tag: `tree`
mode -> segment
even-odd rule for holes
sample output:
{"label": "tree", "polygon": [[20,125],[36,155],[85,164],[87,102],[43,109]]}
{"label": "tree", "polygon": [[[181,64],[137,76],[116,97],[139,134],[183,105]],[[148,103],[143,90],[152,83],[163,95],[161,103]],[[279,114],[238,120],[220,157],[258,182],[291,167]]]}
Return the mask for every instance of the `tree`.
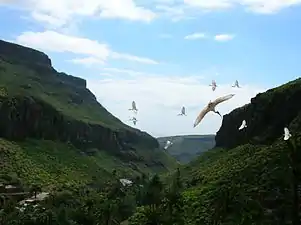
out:
{"label": "tree", "polygon": [[144,205],[149,205],[151,210],[154,211],[155,211],[156,206],[157,206],[161,203],[162,195],[163,185],[158,175],[154,175],[147,185],[146,184],[144,196],[142,201]]}
{"label": "tree", "polygon": [[30,193],[35,195],[33,196],[36,198],[37,197],[37,193],[42,191],[41,187],[37,184],[33,184],[30,189]]}
{"label": "tree", "polygon": [[174,225],[180,225],[184,224],[183,216],[183,207],[184,203],[183,198],[180,192],[183,185],[181,181],[180,172],[179,168],[178,168],[174,176],[171,184],[167,189],[165,193],[165,197],[163,201],[163,211],[167,211],[167,214],[164,219],[165,220],[165,224]]}
{"label": "tree", "polygon": [[291,138],[287,140],[288,147],[290,151],[289,150],[290,165],[292,169],[292,180],[293,200],[293,208],[292,212],[293,216],[292,221],[293,221],[293,225],[297,225],[300,224],[299,211],[300,211],[298,189],[298,182],[300,178],[298,164],[299,166],[300,152],[301,151],[297,151],[298,147],[297,149],[296,139],[291,137]]}

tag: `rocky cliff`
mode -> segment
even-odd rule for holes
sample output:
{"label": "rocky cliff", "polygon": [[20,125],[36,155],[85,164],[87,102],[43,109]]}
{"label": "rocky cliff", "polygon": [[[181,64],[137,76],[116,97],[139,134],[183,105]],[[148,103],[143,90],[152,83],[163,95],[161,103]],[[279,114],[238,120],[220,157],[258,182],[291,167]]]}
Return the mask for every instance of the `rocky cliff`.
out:
{"label": "rocky cliff", "polygon": [[[223,117],[222,125],[216,136],[216,147],[232,148],[245,143],[260,144],[270,144],[283,135],[284,131],[283,130],[286,125],[292,131],[299,129],[297,121],[300,121],[301,103],[301,78],[290,82],[281,86],[271,89],[264,93],[260,93],[255,97],[251,99],[251,103],[236,109]],[[245,118],[248,128],[239,132],[238,128]]]}
{"label": "rocky cliff", "polygon": [[[124,124],[105,109],[101,104],[97,102],[96,97],[86,87],[86,80],[58,72],[52,67],[50,58],[43,53],[35,50],[11,43],[0,41],[0,129],[0,136],[12,140],[23,140],[27,138],[31,138],[53,140],[57,140],[71,143],[76,147],[85,151],[89,149],[103,150],[111,154],[118,155],[121,159],[128,160],[147,160],[142,157],[141,151],[149,151],[148,155],[152,155],[152,150],[159,147],[157,140],[148,134],[139,130],[135,129]],[[164,167],[164,162],[157,156],[152,156],[149,164],[157,164]]]}
{"label": "rocky cliff", "polygon": [[[246,224],[262,225],[275,224],[298,224],[298,214],[301,196],[299,191],[301,186],[300,179],[301,152],[299,151],[301,142],[301,79],[298,79],[260,94],[251,99],[251,103],[236,109],[223,117],[222,125],[215,138],[217,147],[210,150],[184,167],[181,172],[186,187],[183,193],[185,199],[184,216],[185,223],[190,225],[207,224],[239,225]],[[292,136],[289,142],[282,139],[285,126],[291,131]],[[244,119],[247,123],[247,127],[243,130],[237,130]]]}

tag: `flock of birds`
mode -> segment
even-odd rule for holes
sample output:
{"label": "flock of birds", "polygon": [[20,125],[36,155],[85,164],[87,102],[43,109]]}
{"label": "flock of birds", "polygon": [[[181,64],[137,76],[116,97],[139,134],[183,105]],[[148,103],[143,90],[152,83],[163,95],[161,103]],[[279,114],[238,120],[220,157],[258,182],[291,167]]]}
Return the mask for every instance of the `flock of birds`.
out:
{"label": "flock of birds", "polygon": [[[222,115],[215,109],[217,105],[232,98],[236,94],[229,94],[225,96],[223,96],[218,98],[213,101],[210,100],[208,104],[201,110],[196,119],[194,123],[193,127],[196,127],[203,119],[207,113],[212,112],[218,114],[222,119]],[[289,131],[287,127],[285,127],[284,130],[284,140],[286,141],[292,136]],[[132,101],[132,106],[133,107],[128,110],[135,112],[135,116],[138,112],[137,106],[135,101]],[[243,120],[238,130],[242,130],[246,128],[247,128],[247,124],[246,120]],[[217,85],[215,80],[212,80],[212,84],[208,85],[212,87],[212,91],[215,91],[218,86]],[[181,112],[177,115],[180,116],[187,116],[186,113],[186,109],[184,106],[181,108]],[[167,140],[167,141],[164,147],[165,150],[169,148],[173,143],[171,140]],[[234,84],[234,85],[231,86],[234,88],[241,88],[237,79]],[[135,126],[137,122],[138,121],[134,115],[130,120],[130,122],[131,120]]]}

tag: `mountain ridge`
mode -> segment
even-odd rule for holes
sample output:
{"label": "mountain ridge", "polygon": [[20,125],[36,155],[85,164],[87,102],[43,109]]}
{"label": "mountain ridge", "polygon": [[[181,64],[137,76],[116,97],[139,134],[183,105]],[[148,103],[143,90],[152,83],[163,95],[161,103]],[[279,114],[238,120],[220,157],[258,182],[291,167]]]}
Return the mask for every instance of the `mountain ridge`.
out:
{"label": "mountain ridge", "polygon": [[[70,148],[66,145],[72,145],[73,150],[77,149],[87,156],[96,158],[88,162],[94,167],[103,166],[97,163],[98,155],[104,155],[114,165],[120,163],[124,164],[124,169],[131,173],[154,172],[167,171],[177,165],[176,161],[164,152],[158,149],[159,145],[156,139],[147,133],[127,125],[107,111],[96,99],[95,95],[87,87],[84,79],[71,76],[61,72],[57,72],[52,66],[51,60],[46,54],[36,50],[0,40],[0,127],[0,137],[4,138],[24,147],[24,154],[30,154],[27,150],[28,145],[24,145],[29,139],[46,140],[51,142],[38,141],[29,143],[36,143],[42,151],[44,145],[57,146],[58,149]],[[8,152],[17,152],[7,149]],[[73,155],[71,150],[69,156]],[[9,161],[10,157],[5,159]]]}
{"label": "mountain ridge", "polygon": [[[215,143],[215,135],[211,134],[207,134],[209,135],[176,135],[174,136],[160,137],[156,139],[159,141],[160,148],[161,148],[165,151],[166,151],[174,157],[180,162],[185,164],[196,158],[208,150],[214,147]],[[171,146],[165,150],[164,147],[166,143],[168,140],[174,143]]]}
{"label": "mountain ridge", "polygon": [[[252,98],[250,103],[236,109],[225,115],[224,115],[221,127],[216,134],[216,147],[232,148],[249,142],[253,144],[271,144],[284,133],[284,127],[289,127],[293,130],[299,129],[299,126],[294,126],[292,122],[300,116],[301,106],[298,102],[301,97],[301,90],[299,87],[301,84],[301,78],[289,82],[278,87],[267,90],[266,92],[257,94],[254,98]],[[246,120],[248,128],[241,131],[237,130],[243,120]]]}

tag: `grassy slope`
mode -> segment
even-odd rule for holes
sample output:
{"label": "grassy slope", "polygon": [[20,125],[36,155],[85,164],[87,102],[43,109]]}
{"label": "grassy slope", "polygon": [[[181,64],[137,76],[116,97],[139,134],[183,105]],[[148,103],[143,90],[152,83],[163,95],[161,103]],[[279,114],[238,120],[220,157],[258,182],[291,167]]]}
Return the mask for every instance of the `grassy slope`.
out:
{"label": "grassy slope", "polygon": [[172,146],[171,146],[167,149],[168,153],[175,157],[179,162],[183,163],[187,163],[203,153],[208,150],[214,147],[215,144],[214,135],[187,135],[183,136],[163,137],[157,138],[157,139],[162,149],[165,145],[167,140],[172,140],[173,144]]}
{"label": "grassy slope", "polygon": [[[78,149],[63,143],[41,140],[29,140],[21,143],[11,142],[1,139],[2,151],[5,157],[1,159],[4,163],[6,172],[16,172],[27,182],[38,181],[45,184],[54,184],[62,182],[89,183],[94,175],[100,181],[110,177],[113,169],[117,169],[119,175],[134,176],[140,172],[162,172],[162,166],[155,166],[158,162],[168,168],[173,168],[177,165],[174,159],[164,152],[157,149],[147,149],[143,146],[138,146],[138,154],[144,158],[144,162],[133,165],[122,162],[117,158],[102,152],[98,152],[96,156],[83,156]],[[58,73],[51,68],[43,67],[39,67],[21,62],[12,60],[7,56],[0,53],[0,89],[2,95],[12,95],[19,94],[36,96],[47,102],[66,115],[85,122],[100,124],[114,130],[124,129],[136,132],[139,131],[124,124],[118,119],[111,114],[97,102],[94,96],[85,86],[75,85],[65,80],[63,76],[67,76]],[[78,100],[83,102],[76,103]]]}
{"label": "grassy slope", "polygon": [[[20,64],[12,64],[0,59],[0,68],[4,68],[0,72],[0,78],[1,86],[7,90],[9,94],[13,94],[20,93],[33,95],[42,99],[53,106],[60,111],[69,116],[82,121],[100,124],[106,126],[113,128],[123,128],[132,129],[124,124],[118,119],[108,112],[108,111],[95,101],[91,101],[91,96],[86,88],[72,86],[63,83],[61,78],[57,74],[51,73],[45,74],[42,76],[34,70]],[[69,101],[73,98],[81,98],[84,100],[82,104],[73,104]]]}
{"label": "grassy slope", "polygon": [[[273,224],[291,224],[292,202],[292,171],[290,166],[289,153],[290,149],[281,136],[270,145],[255,145],[247,144],[238,146],[232,149],[215,148],[205,153],[200,157],[182,168],[182,176],[188,187],[183,193],[185,197],[185,224],[189,225],[206,224],[241,225],[242,224],[266,225]],[[296,85],[301,80],[297,80],[268,91],[260,96],[262,98],[275,99],[274,94],[278,94],[282,92],[290,93],[292,88],[297,88]],[[299,147],[301,145],[301,113],[297,117],[289,123],[291,129],[293,138]],[[297,148],[299,156],[297,158],[301,166],[300,147]]]}
{"label": "grassy slope", "polygon": [[[282,140],[271,146],[260,146],[244,145],[231,150],[215,149],[206,153],[200,158],[184,169],[183,174],[187,183],[193,186],[184,192],[186,201],[186,224],[213,224],[214,221],[223,224],[268,224],[272,221],[276,224],[285,224],[285,221],[290,217],[291,203],[291,192],[290,186],[291,172],[288,166],[288,149],[286,145]],[[280,218],[285,214],[285,218]],[[271,210],[271,214],[267,213]]]}
{"label": "grassy slope", "polygon": [[[8,174],[12,174],[16,173],[18,177],[22,177],[26,183],[32,183],[37,182],[46,186],[50,186],[58,184],[68,184],[72,185],[87,184],[95,177],[96,180],[101,183],[110,178],[111,172],[115,169],[120,177],[129,175],[134,178],[139,173],[123,163],[119,160],[103,152],[99,152],[95,155],[91,156],[84,154],[73,146],[62,143],[44,140],[27,140],[24,142],[11,142],[4,139],[0,139],[1,147],[1,159],[0,157],[1,172]],[[144,165],[140,165],[141,172],[147,172],[149,171]]]}

